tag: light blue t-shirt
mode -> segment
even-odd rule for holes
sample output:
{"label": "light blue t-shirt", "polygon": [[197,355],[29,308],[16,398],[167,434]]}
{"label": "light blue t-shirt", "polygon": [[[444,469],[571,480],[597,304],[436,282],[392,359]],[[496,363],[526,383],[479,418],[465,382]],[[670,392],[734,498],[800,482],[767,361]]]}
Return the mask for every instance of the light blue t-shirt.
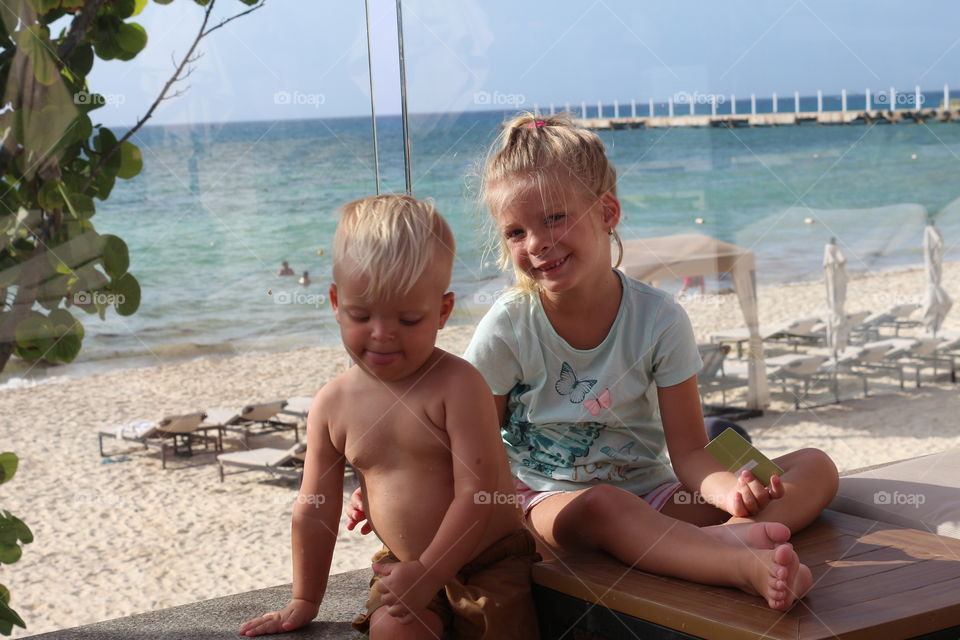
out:
{"label": "light blue t-shirt", "polygon": [[703,367],[688,316],[670,295],[617,272],[624,290],[617,316],[606,338],[594,349],[582,350],[571,347],[552,327],[537,295],[501,296],[481,321],[464,356],[483,374],[494,394],[508,395],[507,420],[501,432],[513,475],[535,490],[578,490],[599,482],[611,483],[640,495],[676,478],[666,456],[665,438],[657,404],[656,386],[673,386],[695,375]]}

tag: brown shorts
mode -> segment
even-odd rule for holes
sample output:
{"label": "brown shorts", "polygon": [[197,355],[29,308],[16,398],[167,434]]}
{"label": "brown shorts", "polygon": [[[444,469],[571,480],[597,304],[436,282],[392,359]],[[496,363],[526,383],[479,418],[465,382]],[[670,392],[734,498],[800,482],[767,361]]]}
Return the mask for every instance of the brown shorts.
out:
{"label": "brown shorts", "polygon": [[[496,541],[460,570],[454,579],[438,592],[426,608],[438,615],[448,636],[458,639],[526,639],[539,637],[531,592],[531,566],[539,560],[534,539],[525,528]],[[383,604],[375,585],[380,577],[375,574],[371,581],[370,597],[366,604],[367,613],[359,615],[353,622],[353,628],[367,633],[373,612]],[[382,563],[400,561],[385,547],[373,556],[372,561]]]}

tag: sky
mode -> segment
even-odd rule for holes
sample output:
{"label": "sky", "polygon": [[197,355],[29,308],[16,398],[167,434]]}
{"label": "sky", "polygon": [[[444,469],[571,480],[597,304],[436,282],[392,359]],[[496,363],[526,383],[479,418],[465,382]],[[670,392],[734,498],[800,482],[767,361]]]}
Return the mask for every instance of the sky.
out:
{"label": "sky", "polygon": [[[917,12],[890,0],[812,0],[645,2],[634,0],[569,0],[537,4],[522,12],[514,0],[402,0],[409,110],[413,112],[454,112],[491,108],[506,110],[563,104],[663,101],[680,93],[706,99],[720,95],[737,97],[826,93],[901,90],[941,90],[947,82],[960,98],[960,4],[939,0]],[[182,95],[161,105],[152,123],[216,122],[362,116],[371,113],[363,0],[266,0],[264,7],[225,26],[203,41]],[[174,68],[172,60],[187,51],[202,17],[202,8],[189,0],[179,0],[169,5],[150,4],[135,20],[147,28],[149,45],[132,62],[98,61],[88,79],[91,90],[105,95],[108,104],[96,113],[105,125],[131,124],[147,109]],[[395,0],[369,0],[377,114],[400,112]],[[236,0],[218,0],[214,22],[247,8]]]}

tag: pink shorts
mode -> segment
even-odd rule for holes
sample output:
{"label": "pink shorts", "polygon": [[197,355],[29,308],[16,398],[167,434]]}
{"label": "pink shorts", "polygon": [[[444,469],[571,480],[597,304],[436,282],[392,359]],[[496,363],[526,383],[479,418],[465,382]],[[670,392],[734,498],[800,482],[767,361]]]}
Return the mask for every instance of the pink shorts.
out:
{"label": "pink shorts", "polygon": [[[525,516],[527,516],[532,508],[548,497],[559,494],[566,493],[568,491],[545,491],[539,492],[532,489],[520,480],[514,478],[514,487]],[[666,504],[678,490],[684,486],[679,482],[667,482],[640,497],[658,511],[661,511]]]}

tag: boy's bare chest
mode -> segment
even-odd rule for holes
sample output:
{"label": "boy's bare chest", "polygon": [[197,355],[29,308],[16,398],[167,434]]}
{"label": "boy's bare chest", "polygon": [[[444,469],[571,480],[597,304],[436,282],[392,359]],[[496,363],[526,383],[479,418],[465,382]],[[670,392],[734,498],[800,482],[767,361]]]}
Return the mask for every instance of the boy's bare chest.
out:
{"label": "boy's bare chest", "polygon": [[445,430],[439,425],[443,424],[442,408],[400,397],[391,397],[386,401],[368,398],[361,399],[349,414],[341,416],[341,425],[345,456],[352,466],[361,472],[381,468],[386,470],[413,465],[428,464],[432,461],[441,459],[449,461],[450,457],[449,439]]}

